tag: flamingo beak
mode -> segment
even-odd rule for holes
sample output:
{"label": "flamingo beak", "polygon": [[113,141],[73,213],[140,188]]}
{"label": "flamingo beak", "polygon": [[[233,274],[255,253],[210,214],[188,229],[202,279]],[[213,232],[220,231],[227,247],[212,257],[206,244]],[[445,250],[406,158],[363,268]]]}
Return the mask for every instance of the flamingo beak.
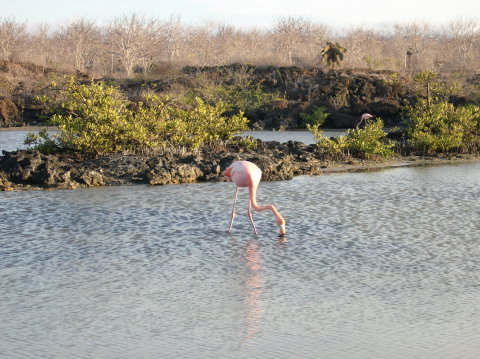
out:
{"label": "flamingo beak", "polygon": [[285,223],[283,223],[279,225],[279,237],[283,237],[284,236],[286,232]]}

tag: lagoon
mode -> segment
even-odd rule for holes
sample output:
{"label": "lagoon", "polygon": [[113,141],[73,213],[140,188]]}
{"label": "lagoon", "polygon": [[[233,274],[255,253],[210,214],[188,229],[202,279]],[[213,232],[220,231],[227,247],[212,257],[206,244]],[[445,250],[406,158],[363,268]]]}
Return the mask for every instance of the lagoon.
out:
{"label": "lagoon", "polygon": [[358,173],[329,174],[317,177],[297,177],[290,181],[260,183],[258,203],[274,202],[287,221],[287,242],[279,241],[273,216],[265,212],[253,214],[260,234],[253,236],[246,213],[247,193],[241,190],[232,235],[226,233],[234,192],[232,183],[207,183],[151,187],[143,185],[86,189],[0,193],[0,357],[5,358],[264,358],[476,358],[480,350],[480,288],[478,278],[480,270],[480,163],[435,167],[410,167]]}

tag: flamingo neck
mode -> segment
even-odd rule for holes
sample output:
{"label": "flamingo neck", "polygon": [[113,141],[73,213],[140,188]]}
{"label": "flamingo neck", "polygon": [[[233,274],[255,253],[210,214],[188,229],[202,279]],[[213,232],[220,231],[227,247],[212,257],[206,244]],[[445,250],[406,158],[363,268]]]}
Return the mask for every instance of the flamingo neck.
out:
{"label": "flamingo neck", "polygon": [[286,234],[285,233],[285,221],[283,217],[282,217],[274,205],[270,204],[269,204],[262,206],[258,205],[256,201],[256,186],[250,186],[249,189],[249,195],[252,206],[255,211],[259,211],[260,212],[266,210],[271,210],[275,218],[276,223],[280,230],[280,235]]}

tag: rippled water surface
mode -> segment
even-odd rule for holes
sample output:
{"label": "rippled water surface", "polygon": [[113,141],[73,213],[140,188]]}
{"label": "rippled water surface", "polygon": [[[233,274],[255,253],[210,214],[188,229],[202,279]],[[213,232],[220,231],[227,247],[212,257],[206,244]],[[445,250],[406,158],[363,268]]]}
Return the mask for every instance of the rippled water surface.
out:
{"label": "rippled water surface", "polygon": [[291,181],[260,183],[258,202],[274,202],[287,221],[287,242],[279,241],[273,217],[265,212],[253,214],[260,234],[253,236],[246,213],[246,190],[241,191],[232,236],[226,233],[234,192],[232,182],[151,187],[135,186],[88,189],[0,193],[0,358],[415,358],[478,358],[480,351],[480,204],[480,163],[445,167],[403,168],[374,172],[298,177]]}

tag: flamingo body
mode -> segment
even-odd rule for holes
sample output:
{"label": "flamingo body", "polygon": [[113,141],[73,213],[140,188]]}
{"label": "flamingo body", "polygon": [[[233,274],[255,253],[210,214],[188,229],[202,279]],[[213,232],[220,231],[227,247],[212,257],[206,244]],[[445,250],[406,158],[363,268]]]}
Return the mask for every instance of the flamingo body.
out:
{"label": "flamingo body", "polygon": [[282,236],[285,234],[285,222],[283,218],[273,205],[269,204],[262,206],[257,205],[256,200],[256,191],[261,179],[262,172],[261,172],[260,168],[253,163],[248,161],[234,161],[224,172],[223,170],[222,175],[231,179],[235,183],[236,187],[234,202],[229,228],[229,232],[231,232],[234,216],[235,218],[235,208],[239,187],[249,187],[249,194],[248,213],[254,232],[257,233],[251,212],[251,206],[256,211],[271,210],[275,217],[276,223],[280,230],[279,235]]}
{"label": "flamingo body", "polygon": [[237,187],[245,187],[258,186],[261,178],[262,173],[259,167],[251,162],[247,161],[236,161],[229,167],[231,170],[229,178],[230,177]]}

